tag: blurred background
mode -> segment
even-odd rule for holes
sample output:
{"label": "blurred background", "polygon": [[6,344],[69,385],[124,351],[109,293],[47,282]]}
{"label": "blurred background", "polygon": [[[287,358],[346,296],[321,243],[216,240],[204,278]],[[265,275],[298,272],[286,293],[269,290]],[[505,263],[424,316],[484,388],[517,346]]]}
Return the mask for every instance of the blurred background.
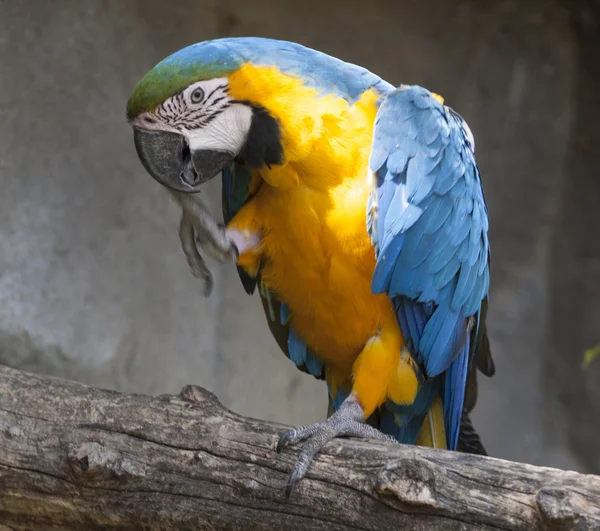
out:
{"label": "blurred background", "polygon": [[[488,323],[497,370],[493,379],[480,378],[480,397],[473,419],[491,456],[600,473],[600,359],[582,372],[583,351],[600,341],[600,146],[600,104],[600,1],[502,0],[357,1],[279,0],[59,0],[0,0],[0,363],[94,385],[150,394],[177,393],[184,384],[195,383],[214,391],[224,404],[240,414],[294,424],[324,419],[327,402],[325,385],[300,372],[279,351],[269,332],[258,296],[245,295],[233,266],[212,267],[217,285],[210,299],[202,298],[202,285],[192,277],[178,244],[178,208],[144,171],[135,154],[131,132],[125,120],[125,103],[135,83],[162,58],[193,42],[224,36],[253,35],[293,40],[366,67],[394,84],[421,84],[438,93],[467,120],[473,130],[491,218],[492,282]],[[218,180],[208,190],[216,214],[220,210]]]}

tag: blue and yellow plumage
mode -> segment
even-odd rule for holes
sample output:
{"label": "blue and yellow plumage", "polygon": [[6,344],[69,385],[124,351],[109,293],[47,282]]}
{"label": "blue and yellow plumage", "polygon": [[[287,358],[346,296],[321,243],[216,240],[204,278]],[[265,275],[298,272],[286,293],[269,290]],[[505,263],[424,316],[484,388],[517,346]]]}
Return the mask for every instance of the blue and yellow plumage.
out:
{"label": "blue and yellow plumage", "polygon": [[127,106],[130,119],[142,112],[152,112],[159,103],[198,80],[226,77],[231,101],[247,102],[266,110],[279,126],[283,160],[251,169],[239,157],[223,170],[223,211],[228,230],[260,234],[260,246],[238,256],[238,268],[247,291],[252,294],[257,283],[272,332],[283,350],[299,368],[328,382],[331,414],[351,393],[356,396],[371,424],[403,443],[457,449],[468,378],[475,378],[473,360],[488,373],[492,372],[485,334],[485,313],[489,281],[488,218],[470,130],[462,118],[443,103],[440,97],[418,86],[395,87],[362,68],[293,43],[259,38],[233,38],[204,42],[185,48],[161,62],[138,84]]}

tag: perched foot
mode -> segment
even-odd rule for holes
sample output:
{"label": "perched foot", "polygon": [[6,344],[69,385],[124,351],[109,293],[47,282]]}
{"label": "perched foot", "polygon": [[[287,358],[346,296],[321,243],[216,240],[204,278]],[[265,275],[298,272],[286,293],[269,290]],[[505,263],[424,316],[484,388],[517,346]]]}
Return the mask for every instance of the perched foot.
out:
{"label": "perched foot", "polygon": [[394,438],[384,434],[380,431],[365,423],[364,412],[355,395],[351,394],[340,407],[327,421],[293,429],[282,434],[277,445],[278,453],[288,445],[293,445],[306,440],[302,447],[298,460],[289,478],[285,494],[288,499],[296,483],[305,476],[313,458],[325,445],[329,441],[337,437],[351,437],[368,438],[392,442],[396,442]]}

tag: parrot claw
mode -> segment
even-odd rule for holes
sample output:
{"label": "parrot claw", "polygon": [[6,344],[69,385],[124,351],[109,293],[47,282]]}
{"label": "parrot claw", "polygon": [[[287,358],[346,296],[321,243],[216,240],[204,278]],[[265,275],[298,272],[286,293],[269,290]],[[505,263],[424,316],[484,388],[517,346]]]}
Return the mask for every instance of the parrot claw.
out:
{"label": "parrot claw", "polygon": [[236,262],[238,254],[237,248],[232,241],[225,227],[214,220],[205,204],[201,200],[199,194],[187,194],[170,191],[182,208],[182,214],[179,229],[180,242],[193,276],[204,281],[204,288],[203,293],[205,297],[210,296],[214,285],[213,277],[204,259],[199,252],[199,247],[208,255],[217,261],[224,263],[232,259]]}
{"label": "parrot claw", "polygon": [[207,266],[205,261],[199,253],[196,245],[194,228],[187,216],[183,214],[180,222],[179,233],[180,241],[182,249],[186,257],[189,266],[194,277],[204,281],[204,286],[203,295],[206,297],[210,296],[213,286],[213,278],[211,273]]}
{"label": "parrot claw", "polygon": [[230,236],[226,228],[222,225],[218,225],[216,232],[212,232],[208,235],[197,232],[196,242],[205,253],[217,262],[224,263],[237,260],[237,250],[230,238]]}
{"label": "parrot claw", "polygon": [[294,445],[305,440],[293,470],[289,477],[284,496],[288,499],[297,482],[305,476],[313,459],[329,441],[337,437],[349,437],[368,438],[390,442],[398,442],[392,437],[384,434],[380,431],[365,423],[364,410],[354,395],[350,395],[342,404],[338,410],[325,422],[294,428],[283,433],[279,439],[276,449],[278,454],[289,445]]}

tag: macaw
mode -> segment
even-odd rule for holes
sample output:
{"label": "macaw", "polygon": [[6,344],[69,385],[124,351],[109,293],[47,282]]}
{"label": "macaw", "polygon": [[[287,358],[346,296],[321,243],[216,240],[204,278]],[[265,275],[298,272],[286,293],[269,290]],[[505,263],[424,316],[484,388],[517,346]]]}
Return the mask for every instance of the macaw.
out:
{"label": "macaw", "polygon": [[485,324],[490,276],[487,208],[475,155],[474,136],[464,119],[444,103],[443,97],[414,84],[395,87],[369,71],[299,44],[263,38],[224,38],[197,43],[179,50],[157,64],[136,85],[126,107],[140,163],[155,180],[182,197],[197,193],[204,182],[222,174],[223,248],[235,261],[244,287],[250,295],[258,288],[269,326],[280,347],[299,369],[327,382],[329,408],[327,421],[285,431],[276,448],[303,443],[285,493],[306,474],[312,459],[333,437],[352,436],[479,453],[486,453],[468,417],[476,398],[476,368],[490,377],[494,371]]}

